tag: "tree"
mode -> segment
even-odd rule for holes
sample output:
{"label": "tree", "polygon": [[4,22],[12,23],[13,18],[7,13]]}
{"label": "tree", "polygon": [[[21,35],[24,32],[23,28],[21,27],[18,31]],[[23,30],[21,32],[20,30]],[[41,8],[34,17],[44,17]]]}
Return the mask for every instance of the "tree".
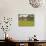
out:
{"label": "tree", "polygon": [[28,14],[27,19],[29,21],[34,19],[34,15],[32,14]]}

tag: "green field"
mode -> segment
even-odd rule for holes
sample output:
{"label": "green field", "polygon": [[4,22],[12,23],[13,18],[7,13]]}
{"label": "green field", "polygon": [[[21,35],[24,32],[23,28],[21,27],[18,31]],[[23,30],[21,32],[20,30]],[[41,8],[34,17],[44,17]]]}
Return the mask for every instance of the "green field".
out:
{"label": "green field", "polygon": [[32,21],[28,21],[22,20],[24,21],[19,20],[21,21],[18,21],[19,26],[34,26],[34,21],[30,20]]}

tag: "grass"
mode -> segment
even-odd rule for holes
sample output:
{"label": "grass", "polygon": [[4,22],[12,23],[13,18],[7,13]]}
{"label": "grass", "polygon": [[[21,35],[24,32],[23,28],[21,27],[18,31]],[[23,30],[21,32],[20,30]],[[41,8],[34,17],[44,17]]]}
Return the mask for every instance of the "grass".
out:
{"label": "grass", "polygon": [[29,21],[24,21],[26,20],[21,21],[21,20],[18,22],[19,26],[34,26],[34,21],[33,20]]}

